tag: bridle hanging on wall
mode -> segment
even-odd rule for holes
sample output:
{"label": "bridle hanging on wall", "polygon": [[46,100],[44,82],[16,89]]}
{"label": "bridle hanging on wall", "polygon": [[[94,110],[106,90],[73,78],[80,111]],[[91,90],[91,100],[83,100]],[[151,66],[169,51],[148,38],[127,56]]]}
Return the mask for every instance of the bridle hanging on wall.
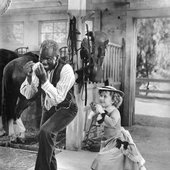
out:
{"label": "bridle hanging on wall", "polygon": [[77,40],[78,42],[77,37],[77,35],[81,33],[77,30],[76,26],[77,22],[76,24],[76,18],[75,16],[71,16],[70,19],[69,26],[69,30],[67,42],[68,50],[69,60],[71,63],[72,65],[73,63],[74,54],[75,55],[77,55],[77,50],[78,52],[77,47]]}
{"label": "bridle hanging on wall", "polygon": [[[107,43],[108,45],[108,40],[107,36],[104,32],[98,31],[93,32],[88,30],[88,26],[86,23],[86,31],[87,29],[86,37],[81,41],[81,45],[80,49],[77,49],[77,44],[78,40],[77,39],[77,35],[81,33],[76,29],[76,19],[73,15],[70,18],[69,30],[67,43],[68,47],[69,60],[71,64],[73,64],[73,60],[78,51],[80,50],[80,57],[82,62],[82,66],[80,69],[77,64],[77,68],[76,72],[74,66],[73,68],[76,74],[77,72],[78,78],[77,77],[76,82],[78,85],[79,91],[80,93],[82,88],[85,88],[85,106],[87,103],[87,82],[101,82],[103,75],[102,64],[105,53],[104,51],[103,53],[103,49],[105,50]],[[78,60],[77,63],[78,65]]]}

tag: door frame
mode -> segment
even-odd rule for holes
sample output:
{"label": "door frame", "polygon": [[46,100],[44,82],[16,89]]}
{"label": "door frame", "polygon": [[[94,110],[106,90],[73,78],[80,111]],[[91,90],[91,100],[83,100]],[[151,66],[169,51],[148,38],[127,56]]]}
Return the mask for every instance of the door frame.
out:
{"label": "door frame", "polygon": [[122,116],[122,125],[127,126],[131,126],[134,124],[135,108],[135,100],[136,80],[136,68],[137,48],[137,34],[136,27],[137,19],[144,18],[153,18],[170,17],[170,7],[166,8],[146,9],[131,9],[127,10],[126,27],[125,50],[124,63],[122,75],[123,79],[122,80],[122,89],[125,93],[124,100],[122,108],[123,113]]}

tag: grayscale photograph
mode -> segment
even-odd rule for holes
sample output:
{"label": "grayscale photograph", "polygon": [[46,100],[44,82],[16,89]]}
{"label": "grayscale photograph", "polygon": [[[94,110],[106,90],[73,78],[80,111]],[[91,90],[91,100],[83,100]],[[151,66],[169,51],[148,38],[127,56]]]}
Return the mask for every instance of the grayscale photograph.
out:
{"label": "grayscale photograph", "polygon": [[170,0],[165,0],[0,0],[0,170],[170,170],[170,165],[170,44]]}

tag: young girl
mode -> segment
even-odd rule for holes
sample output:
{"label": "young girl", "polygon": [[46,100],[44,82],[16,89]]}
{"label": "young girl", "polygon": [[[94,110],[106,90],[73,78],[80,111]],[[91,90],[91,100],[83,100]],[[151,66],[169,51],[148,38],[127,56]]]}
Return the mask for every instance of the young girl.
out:
{"label": "young girl", "polygon": [[91,108],[94,113],[98,115],[97,118],[97,123],[99,124],[103,124],[104,126],[104,133],[102,138],[100,151],[93,162],[91,168],[93,170],[147,170],[144,166],[145,161],[139,152],[129,132],[122,127],[121,126],[121,119],[120,114],[118,110],[119,106],[122,104],[124,93],[121,91],[111,86],[105,86],[100,88],[99,89],[99,98],[100,104],[96,104],[92,103]]}

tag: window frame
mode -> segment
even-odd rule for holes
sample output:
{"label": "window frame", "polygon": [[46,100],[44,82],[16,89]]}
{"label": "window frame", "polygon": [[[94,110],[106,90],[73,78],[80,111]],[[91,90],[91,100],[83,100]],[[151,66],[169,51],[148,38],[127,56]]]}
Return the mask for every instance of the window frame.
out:
{"label": "window frame", "polygon": [[[39,21],[39,32],[38,36],[39,34],[38,42],[40,46],[43,41],[41,40],[43,39],[42,36],[43,34],[42,29],[42,25],[45,23],[52,23],[53,24],[52,28],[53,26],[53,29],[51,33],[49,34],[52,34],[53,38],[52,38],[54,41],[54,34],[57,33],[62,33],[66,34],[66,42],[59,43],[58,41],[59,46],[62,46],[60,47],[68,45],[67,44],[68,29],[68,20],[66,19],[60,19],[56,20],[45,20]],[[66,25],[66,30],[65,28],[66,32],[58,32],[54,30],[54,24],[58,22],[64,22]]]}
{"label": "window frame", "polygon": [[[13,22],[5,22],[1,23],[2,25],[1,30],[0,28],[1,32],[1,41],[5,42],[3,43],[11,44],[20,45],[24,45],[24,36],[25,32],[24,27],[25,27],[24,25],[24,21],[15,21]],[[19,25],[21,25],[22,29],[21,28],[21,32],[18,32],[15,27]],[[14,39],[11,39],[10,36],[14,37]],[[19,37],[19,41],[17,41],[17,37]]]}

